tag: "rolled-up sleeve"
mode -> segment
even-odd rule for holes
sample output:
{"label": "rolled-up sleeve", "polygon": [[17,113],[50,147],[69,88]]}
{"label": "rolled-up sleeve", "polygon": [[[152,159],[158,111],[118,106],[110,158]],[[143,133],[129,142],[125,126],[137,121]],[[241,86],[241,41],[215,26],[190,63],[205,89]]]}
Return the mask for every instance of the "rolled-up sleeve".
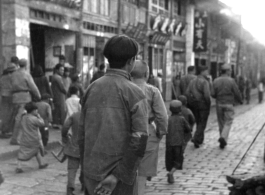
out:
{"label": "rolled-up sleeve", "polygon": [[130,142],[126,152],[125,152],[123,157],[116,168],[112,171],[112,174],[125,184],[131,185],[133,184],[136,176],[136,171],[145,152],[147,141],[148,135],[147,137],[148,123],[148,104],[146,99],[143,99],[134,105],[131,110],[131,128],[132,132]]}

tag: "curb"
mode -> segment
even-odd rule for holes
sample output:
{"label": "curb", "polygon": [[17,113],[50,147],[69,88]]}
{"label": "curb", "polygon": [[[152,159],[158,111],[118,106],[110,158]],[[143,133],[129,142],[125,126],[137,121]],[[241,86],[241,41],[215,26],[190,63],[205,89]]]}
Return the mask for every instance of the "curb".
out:
{"label": "curb", "polygon": [[[18,150],[19,152],[19,148],[15,149],[14,150],[3,153],[0,154],[0,161],[4,161],[9,160],[13,158],[16,158],[17,156]],[[46,150],[51,150],[56,148],[60,146],[60,145],[59,141],[53,141],[47,144],[49,145],[46,146]]]}

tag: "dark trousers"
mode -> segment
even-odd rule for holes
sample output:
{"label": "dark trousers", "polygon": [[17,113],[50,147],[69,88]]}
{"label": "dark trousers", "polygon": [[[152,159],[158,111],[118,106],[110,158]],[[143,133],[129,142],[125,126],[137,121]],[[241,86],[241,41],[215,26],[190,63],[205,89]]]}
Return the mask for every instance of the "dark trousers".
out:
{"label": "dark trousers", "polygon": [[191,107],[191,109],[195,117],[196,123],[196,131],[193,138],[194,143],[198,144],[202,144],[204,141],[204,132],[206,128],[209,115],[210,111],[209,109],[200,109],[195,107]]}
{"label": "dark trousers", "polygon": [[49,131],[48,127],[41,127],[39,128],[43,144],[43,146],[47,146],[49,138]]}
{"label": "dark trousers", "polygon": [[259,91],[258,95],[259,97],[259,103],[262,103],[263,99],[263,92]]}
{"label": "dark trousers", "polygon": [[166,156],[165,160],[166,164],[166,170],[169,171],[171,171],[173,167],[174,168],[178,170],[182,170],[183,163],[184,159],[184,151],[183,146],[166,146]]}
{"label": "dark trousers", "polygon": [[[77,171],[80,165],[80,158],[76,158],[74,157],[68,156],[68,163],[67,167],[68,171],[68,182],[67,187],[72,188],[74,189],[75,187],[75,180]],[[79,179],[82,185],[82,181],[80,180],[83,180],[82,171]]]}
{"label": "dark trousers", "polygon": [[[113,195],[133,195],[134,189],[134,185],[128,185],[119,181],[116,187],[112,193],[110,194]],[[85,187],[86,188],[85,195],[97,195],[94,192],[95,189],[99,183],[98,181],[90,179],[91,178],[84,177],[84,181]]]}

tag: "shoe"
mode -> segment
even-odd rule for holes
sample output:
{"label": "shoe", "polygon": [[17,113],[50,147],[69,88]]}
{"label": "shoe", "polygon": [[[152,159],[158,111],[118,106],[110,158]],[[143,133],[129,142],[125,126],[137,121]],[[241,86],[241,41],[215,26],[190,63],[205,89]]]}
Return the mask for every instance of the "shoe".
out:
{"label": "shoe", "polygon": [[220,148],[223,149],[224,149],[227,144],[224,138],[221,137],[218,141],[220,142]]}
{"label": "shoe", "polygon": [[65,194],[70,195],[75,195],[74,192],[75,189],[71,187],[67,187],[67,193]]}
{"label": "shoe", "polygon": [[200,147],[201,146],[192,139],[191,141],[194,145],[194,146],[196,149]]}
{"label": "shoe", "polygon": [[25,172],[20,168],[17,168],[16,171],[17,174]]}
{"label": "shoe", "polygon": [[39,169],[43,169],[47,168],[49,164],[45,163],[47,164],[40,165],[39,168]]}
{"label": "shoe", "polygon": [[173,184],[175,182],[174,179],[173,174],[168,173],[167,175],[168,179],[169,180],[167,180],[169,184]]}

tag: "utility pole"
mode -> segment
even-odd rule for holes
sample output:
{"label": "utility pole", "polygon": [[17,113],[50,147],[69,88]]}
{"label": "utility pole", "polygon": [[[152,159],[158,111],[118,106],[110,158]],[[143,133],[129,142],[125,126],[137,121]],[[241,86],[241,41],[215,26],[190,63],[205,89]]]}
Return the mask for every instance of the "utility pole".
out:
{"label": "utility pole", "polygon": [[[79,32],[77,34],[77,62],[76,71],[77,73],[81,73],[83,70],[83,14],[84,4],[84,0],[81,0],[80,6],[80,10],[79,25]],[[83,77],[82,75],[82,79],[83,81]]]}
{"label": "utility pole", "polygon": [[118,12],[118,16],[117,14],[118,20],[118,34],[122,34],[122,7],[121,3],[122,5],[121,1],[123,0],[118,0],[118,8],[117,6]]}

